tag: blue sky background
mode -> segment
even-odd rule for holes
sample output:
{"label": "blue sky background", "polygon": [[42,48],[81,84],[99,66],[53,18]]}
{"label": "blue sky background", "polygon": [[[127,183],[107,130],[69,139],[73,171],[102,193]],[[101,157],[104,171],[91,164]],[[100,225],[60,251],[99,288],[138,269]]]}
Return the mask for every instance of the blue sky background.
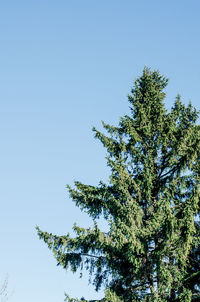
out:
{"label": "blue sky background", "polygon": [[38,239],[34,225],[38,225],[44,230],[58,234],[70,232],[75,221],[82,226],[88,226],[91,222],[86,215],[81,213],[69,198],[66,188],[66,184],[72,185],[75,179],[90,184],[98,184],[99,180],[108,178],[109,172],[104,158],[106,153],[99,142],[94,140],[91,129],[93,125],[101,130],[101,120],[115,125],[118,121],[119,117],[128,112],[127,95],[130,91],[133,82],[141,73],[144,66],[156,69],[170,78],[166,101],[168,109],[172,104],[177,93],[181,94],[184,104],[190,100],[200,110],[200,38],[200,21],[199,16],[200,4],[198,0],[138,1],[100,0],[64,0],[9,0],[0,2],[0,128],[1,132],[0,147],[0,198],[1,202],[0,221],[0,281],[9,273],[9,289],[14,292],[8,301],[15,302],[56,302],[64,300],[64,291],[75,297],[97,298],[102,296],[102,292],[96,294],[92,286],[88,286],[87,275],[80,280],[78,275],[73,275],[56,266],[56,261],[43,242]]}

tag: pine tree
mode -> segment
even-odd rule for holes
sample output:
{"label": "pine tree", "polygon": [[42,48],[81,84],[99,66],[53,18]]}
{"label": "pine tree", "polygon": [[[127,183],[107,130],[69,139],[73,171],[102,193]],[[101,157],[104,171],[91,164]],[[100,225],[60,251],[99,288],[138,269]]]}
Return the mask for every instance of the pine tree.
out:
{"label": "pine tree", "polygon": [[[128,98],[130,105],[130,114],[121,118],[118,126],[113,126],[103,123],[106,135],[94,128],[95,137],[100,140],[107,151],[107,163],[111,170],[109,183],[100,182],[98,186],[86,185],[80,182],[75,182],[75,188],[68,186],[70,195],[74,202],[94,220],[94,226],[87,229],[74,225],[75,238],[69,235],[59,236],[38,229],[39,237],[44,240],[52,251],[59,265],[66,269],[70,268],[74,272],[85,267],[90,273],[94,285],[97,291],[103,284],[106,288],[104,301],[121,302],[152,301],[156,302],[177,301],[200,301],[200,241],[199,237],[200,191],[200,127],[197,122],[199,112],[190,104],[185,106],[178,95],[170,112],[164,106],[165,90],[168,80],[158,72],[145,68],[140,78],[135,81],[134,86]],[[107,233],[101,231],[98,226],[97,219],[103,216],[110,228]],[[66,301],[80,301],[67,297]]]}

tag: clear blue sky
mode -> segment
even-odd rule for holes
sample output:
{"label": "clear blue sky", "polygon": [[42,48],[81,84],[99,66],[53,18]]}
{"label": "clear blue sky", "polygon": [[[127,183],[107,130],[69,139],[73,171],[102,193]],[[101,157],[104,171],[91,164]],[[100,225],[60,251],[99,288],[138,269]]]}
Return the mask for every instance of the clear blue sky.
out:
{"label": "clear blue sky", "polygon": [[87,226],[91,221],[75,207],[69,197],[65,187],[67,183],[72,185],[75,179],[90,184],[98,184],[99,180],[107,179],[109,171],[104,158],[105,152],[99,142],[93,139],[92,126],[100,127],[100,121],[104,120],[109,123],[116,124],[120,116],[128,112],[127,95],[130,91],[134,79],[140,75],[144,65],[159,70],[171,79],[168,87],[167,108],[172,105],[177,93],[181,93],[183,102],[191,101],[200,110],[200,21],[199,17],[200,7],[199,0],[154,1],[112,0],[7,0],[0,3],[0,126],[1,133],[0,146],[0,198],[1,202],[0,221],[1,242],[0,255],[0,281],[9,273],[9,289],[15,291],[9,301],[14,302],[56,302],[64,300],[64,290],[73,296],[91,298],[101,297],[102,293],[96,294],[92,286],[88,286],[87,275],[81,281],[78,275],[73,275],[56,266],[56,261],[43,242],[38,240],[35,229],[36,223],[44,230],[59,234],[70,232],[75,221],[82,226]]}

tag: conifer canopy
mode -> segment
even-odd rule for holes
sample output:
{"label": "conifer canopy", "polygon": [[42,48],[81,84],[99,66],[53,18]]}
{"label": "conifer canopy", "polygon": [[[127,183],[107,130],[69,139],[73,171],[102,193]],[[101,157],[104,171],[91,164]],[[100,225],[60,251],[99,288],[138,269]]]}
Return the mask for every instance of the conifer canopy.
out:
{"label": "conifer canopy", "polygon": [[[130,106],[130,115],[122,116],[117,127],[103,123],[106,135],[94,128],[95,137],[100,140],[107,151],[107,163],[111,171],[108,183],[100,182],[98,186],[87,185],[77,181],[74,187],[68,187],[71,198],[81,210],[86,212],[94,221],[94,226],[90,228],[82,228],[75,224],[73,228],[75,236],[65,235],[59,236],[43,231],[37,226],[39,236],[48,246],[57,260],[58,265],[75,272],[79,269],[85,268],[89,270],[92,282],[97,290],[105,285],[105,298],[101,301],[118,302],[189,302],[200,301],[200,204],[200,127],[197,123],[199,112],[190,104],[186,107],[178,94],[171,110],[167,110],[164,103],[165,95],[165,89],[169,80],[156,71],[144,68],[142,75],[135,82],[128,99]],[[97,222],[99,217],[104,217],[110,227],[108,232],[101,231]],[[80,301],[70,298],[66,295],[66,301]]]}

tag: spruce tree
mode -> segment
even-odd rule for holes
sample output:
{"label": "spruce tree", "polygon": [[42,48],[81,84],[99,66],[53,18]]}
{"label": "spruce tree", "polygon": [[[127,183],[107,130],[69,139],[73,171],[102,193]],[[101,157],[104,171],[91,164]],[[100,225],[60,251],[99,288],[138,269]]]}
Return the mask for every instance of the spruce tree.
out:
{"label": "spruce tree", "polygon": [[[75,187],[68,187],[71,198],[81,210],[86,212],[94,221],[94,226],[86,229],[75,225],[73,229],[76,235],[72,238],[69,234],[58,236],[38,229],[39,237],[45,241],[48,246],[53,252],[58,264],[74,272],[85,267],[89,271],[94,285],[97,291],[103,284],[105,288],[105,298],[101,301],[120,302],[152,301],[156,302],[177,301],[187,302],[200,301],[200,246],[199,242],[200,186],[200,127],[197,122],[199,112],[190,104],[185,106],[178,95],[171,110],[167,110],[164,104],[165,89],[169,80],[157,72],[145,68],[141,76],[135,81],[134,86],[128,98],[130,105],[130,115],[126,115],[120,119],[118,126],[113,126],[103,123],[107,135],[94,128],[95,137],[100,140],[107,151],[107,163],[111,170],[111,174],[108,183],[100,182],[98,186],[86,185],[80,182],[75,182]],[[101,231],[98,226],[97,219],[103,216],[110,228],[107,233]],[[67,297],[66,301],[80,301]]]}

